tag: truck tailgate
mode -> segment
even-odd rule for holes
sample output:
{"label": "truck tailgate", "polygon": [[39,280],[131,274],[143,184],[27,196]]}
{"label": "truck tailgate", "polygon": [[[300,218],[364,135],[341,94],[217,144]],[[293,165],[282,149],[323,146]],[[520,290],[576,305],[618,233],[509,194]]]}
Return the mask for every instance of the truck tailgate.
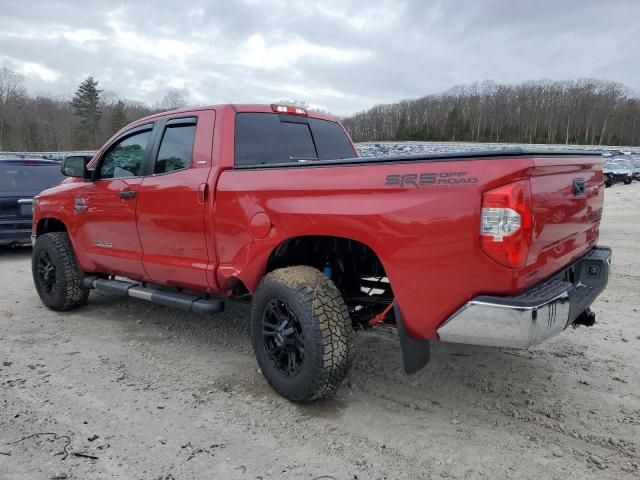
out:
{"label": "truck tailgate", "polygon": [[530,179],[533,207],[533,236],[527,264],[536,268],[540,268],[549,273],[560,269],[568,263],[582,255],[596,244],[604,199],[604,190],[601,158],[593,156],[577,156],[537,157],[533,156],[532,160],[534,164]]}

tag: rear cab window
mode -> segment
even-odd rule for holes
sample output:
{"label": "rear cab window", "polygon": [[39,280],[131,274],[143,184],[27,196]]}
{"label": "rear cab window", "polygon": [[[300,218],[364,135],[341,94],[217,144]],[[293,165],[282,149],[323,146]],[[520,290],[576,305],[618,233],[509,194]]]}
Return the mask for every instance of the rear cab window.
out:
{"label": "rear cab window", "polygon": [[273,164],[302,163],[324,160],[355,158],[356,154],[345,132],[339,124],[331,121],[293,115],[269,113],[237,113],[236,118],[235,149],[235,166],[256,166]]}

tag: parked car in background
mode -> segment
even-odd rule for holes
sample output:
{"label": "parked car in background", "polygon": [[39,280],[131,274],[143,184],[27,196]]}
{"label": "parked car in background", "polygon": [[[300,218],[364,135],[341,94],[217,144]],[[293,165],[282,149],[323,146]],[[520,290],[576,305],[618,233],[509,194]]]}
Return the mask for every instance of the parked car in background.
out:
{"label": "parked car in background", "polygon": [[619,150],[605,150],[604,152],[603,150],[602,156],[607,157],[618,157],[624,154],[623,153],[623,152]]}
{"label": "parked car in background", "polygon": [[621,182],[625,184],[631,184],[633,177],[633,172],[628,168],[618,162],[608,161],[603,167],[603,171],[605,183],[605,187],[609,187],[616,183]]}
{"label": "parked car in background", "polygon": [[42,191],[58,184],[65,178],[60,171],[60,163],[52,160],[15,158],[0,159],[0,245],[17,245],[30,243],[32,218],[32,201],[35,196]]}
{"label": "parked car in background", "polygon": [[632,158],[627,161],[635,167],[635,168],[640,170],[640,158]]}
{"label": "parked car in background", "polygon": [[632,179],[640,181],[640,167],[636,165],[628,159],[624,158],[614,158],[612,161],[617,164],[622,166],[630,170],[632,174]]}

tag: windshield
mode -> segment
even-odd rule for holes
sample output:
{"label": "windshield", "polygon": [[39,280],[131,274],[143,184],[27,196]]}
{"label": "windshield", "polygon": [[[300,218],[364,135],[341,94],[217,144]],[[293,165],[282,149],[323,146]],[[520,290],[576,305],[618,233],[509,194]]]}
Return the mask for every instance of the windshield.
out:
{"label": "windshield", "polygon": [[0,195],[4,195],[14,193],[26,193],[35,195],[46,189],[59,184],[64,178],[60,171],[60,166],[56,165],[4,165],[0,164]]}

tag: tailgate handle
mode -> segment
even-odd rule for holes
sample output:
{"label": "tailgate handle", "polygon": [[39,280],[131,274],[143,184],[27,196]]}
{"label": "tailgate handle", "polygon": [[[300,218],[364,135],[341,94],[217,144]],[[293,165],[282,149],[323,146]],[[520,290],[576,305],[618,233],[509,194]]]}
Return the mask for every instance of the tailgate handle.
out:
{"label": "tailgate handle", "polygon": [[579,196],[585,192],[585,182],[583,178],[577,178],[573,179],[573,192],[575,196]]}

